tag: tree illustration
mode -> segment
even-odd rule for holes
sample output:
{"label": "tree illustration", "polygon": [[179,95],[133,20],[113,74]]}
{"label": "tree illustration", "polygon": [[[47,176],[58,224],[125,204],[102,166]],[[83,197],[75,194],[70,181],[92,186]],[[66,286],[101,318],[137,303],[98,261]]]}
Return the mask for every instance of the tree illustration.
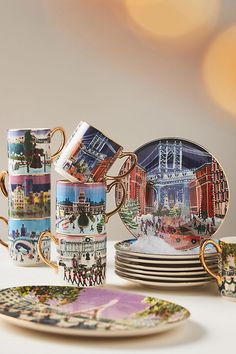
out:
{"label": "tree illustration", "polygon": [[30,131],[26,131],[25,133],[24,146],[24,153],[27,166],[27,172],[29,172],[29,167],[32,160],[32,158],[34,151],[33,136],[32,136]]}
{"label": "tree illustration", "polygon": [[57,305],[67,304],[73,302],[78,298],[79,294],[82,289],[70,287],[50,286],[25,286],[23,287],[17,287],[16,289],[19,294],[23,297],[27,297],[28,295],[35,296],[40,303],[47,304],[48,301],[53,300],[57,302]]}
{"label": "tree illustration", "polygon": [[139,214],[140,207],[139,203],[135,200],[130,199],[130,200],[127,201],[126,206],[128,208],[134,218],[137,214]]}
{"label": "tree illustration", "polygon": [[162,300],[157,299],[152,297],[145,297],[143,301],[143,303],[145,303],[149,305],[147,308],[142,311],[138,312],[135,317],[141,317],[141,318],[149,316],[152,316],[160,318],[162,320],[167,320],[173,315],[184,310],[181,306],[173,303],[169,303],[168,301]]}
{"label": "tree illustration", "polygon": [[168,212],[168,216],[173,217],[177,216],[176,215],[176,212],[174,208],[171,208]]}
{"label": "tree illustration", "polygon": [[103,217],[102,217],[98,223],[97,224],[97,230],[99,234],[101,234],[103,230],[105,223],[105,221]]}
{"label": "tree illustration", "polygon": [[85,214],[87,213],[82,212],[79,217],[78,220],[78,225],[82,227],[87,227],[89,223],[89,219],[87,215]]}
{"label": "tree illustration", "polygon": [[129,229],[133,230],[137,228],[138,226],[138,224],[133,220],[133,216],[131,211],[130,210],[127,206],[125,206],[121,208],[120,212],[120,216],[122,220]]}

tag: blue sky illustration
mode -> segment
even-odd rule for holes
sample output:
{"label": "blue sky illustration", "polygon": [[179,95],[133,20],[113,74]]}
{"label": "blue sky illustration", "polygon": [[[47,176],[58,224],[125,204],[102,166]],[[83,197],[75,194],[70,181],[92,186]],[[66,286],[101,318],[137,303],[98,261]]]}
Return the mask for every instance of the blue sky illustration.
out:
{"label": "blue sky illustration", "polygon": [[50,228],[50,218],[46,218],[48,219],[29,220],[22,220],[10,219],[9,222],[9,232],[10,234],[12,230],[20,230],[22,226],[23,223],[25,228],[26,227],[28,233],[30,233],[33,231],[39,233],[43,231],[51,229]]}
{"label": "blue sky illustration", "polygon": [[97,203],[103,201],[105,201],[106,197],[106,191],[103,185],[101,185],[93,187],[87,187],[85,186],[81,187],[78,185],[75,186],[62,184],[58,184],[57,187],[57,202],[59,203],[64,201],[69,198],[70,202],[74,202],[78,201],[79,196],[81,189],[82,188],[85,193],[87,201],[89,198],[90,200],[91,201]]}

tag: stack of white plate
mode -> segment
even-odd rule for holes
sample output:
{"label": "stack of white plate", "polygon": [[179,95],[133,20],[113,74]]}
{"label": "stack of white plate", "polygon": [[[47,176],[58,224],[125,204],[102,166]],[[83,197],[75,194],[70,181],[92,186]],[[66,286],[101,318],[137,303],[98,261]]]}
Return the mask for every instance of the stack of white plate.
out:
{"label": "stack of white plate", "polygon": [[[177,288],[182,287],[198,286],[203,285],[211,281],[212,277],[205,271],[200,262],[199,255],[199,248],[176,254],[165,254],[137,252],[132,251],[132,247],[137,240],[132,239],[121,242],[115,244],[116,253],[115,266],[115,270],[116,274],[125,279],[136,283],[159,287],[173,287]],[[217,270],[218,257],[215,249],[211,248],[206,253],[206,260],[209,266],[213,271]]]}

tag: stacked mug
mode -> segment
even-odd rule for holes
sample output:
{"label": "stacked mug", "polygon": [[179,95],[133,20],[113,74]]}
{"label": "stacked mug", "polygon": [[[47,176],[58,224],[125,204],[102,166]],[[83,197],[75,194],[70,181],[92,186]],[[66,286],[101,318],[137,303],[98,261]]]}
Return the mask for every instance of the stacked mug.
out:
{"label": "stacked mug", "polygon": [[[36,265],[42,263],[37,250],[38,239],[41,233],[46,231],[50,231],[51,223],[51,162],[63,149],[65,142],[65,134],[62,128],[58,127],[52,130],[48,128],[42,128],[12,129],[8,130],[7,140],[8,144],[8,171],[1,172],[0,177],[0,187],[4,196],[8,198],[8,212],[9,220],[2,216],[0,219],[8,225],[8,242],[0,240],[1,244],[9,249],[10,258],[17,265],[25,266]],[[61,143],[59,149],[55,154],[51,155],[51,138],[58,131],[61,135]],[[47,237],[42,245],[42,251],[45,258],[50,259],[50,241]],[[5,180],[8,175],[8,184]]]}
{"label": "stacked mug", "polygon": [[[42,233],[39,239],[38,250],[40,258],[48,265],[57,271],[61,284],[82,287],[87,287],[103,285],[106,279],[107,236],[106,225],[110,217],[119,211],[125,201],[126,191],[121,179],[125,176],[110,176],[106,174],[117,158],[131,157],[132,161],[131,168],[125,175],[129,174],[138,162],[135,154],[130,152],[123,152],[123,148],[98,130],[85,122],[81,122],[66,144],[55,164],[55,170],[67,179],[57,181],[56,186],[56,236],[47,231]],[[106,212],[107,194],[112,188],[119,184],[121,193],[120,202],[113,211]],[[43,248],[44,242],[49,238],[55,243],[57,250],[57,263],[53,262],[46,257]]]}

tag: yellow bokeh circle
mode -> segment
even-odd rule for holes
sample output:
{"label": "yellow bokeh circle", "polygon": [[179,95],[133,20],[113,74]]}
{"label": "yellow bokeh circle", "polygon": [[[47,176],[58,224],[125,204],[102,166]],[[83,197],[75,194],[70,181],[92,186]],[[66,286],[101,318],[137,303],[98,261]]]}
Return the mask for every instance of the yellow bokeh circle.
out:
{"label": "yellow bokeh circle", "polygon": [[232,114],[236,115],[236,25],[221,33],[212,43],[206,54],[203,65],[203,75],[209,95],[212,97],[215,102]]}
{"label": "yellow bokeh circle", "polygon": [[125,0],[125,5],[130,18],[138,27],[148,33],[157,37],[165,37],[174,38],[186,35],[196,31],[211,26],[217,21],[219,13],[220,4],[219,0]]}

